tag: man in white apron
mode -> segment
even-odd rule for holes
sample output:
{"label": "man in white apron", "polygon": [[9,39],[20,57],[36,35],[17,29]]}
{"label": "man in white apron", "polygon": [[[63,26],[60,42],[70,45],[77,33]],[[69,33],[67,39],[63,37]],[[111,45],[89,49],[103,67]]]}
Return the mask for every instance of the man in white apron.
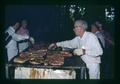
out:
{"label": "man in white apron", "polygon": [[92,33],[91,32],[87,32],[86,30],[88,27],[87,22],[86,22],[82,20],[79,20],[75,21],[73,32],[74,30],[76,37],[71,40],[64,41],[55,43],[53,43],[48,47],[50,48],[59,46],[65,48],[63,47],[72,48],[77,48],[72,52],[76,55],[81,56],[82,60],[86,63],[87,68],[89,69],[89,73],[90,79],[100,79],[100,62],[101,64],[100,55],[104,54],[103,53],[103,51],[96,36]]}

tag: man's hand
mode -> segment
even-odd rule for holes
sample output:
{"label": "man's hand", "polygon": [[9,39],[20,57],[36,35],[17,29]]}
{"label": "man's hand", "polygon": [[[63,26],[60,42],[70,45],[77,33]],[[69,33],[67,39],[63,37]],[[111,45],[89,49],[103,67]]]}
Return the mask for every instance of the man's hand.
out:
{"label": "man's hand", "polygon": [[30,37],[30,40],[33,45],[35,42],[34,38],[32,37]]}
{"label": "man's hand", "polygon": [[74,55],[76,55],[80,56],[85,54],[85,49],[79,48],[81,49],[75,49],[73,52]]}
{"label": "man's hand", "polygon": [[58,46],[54,43],[53,43],[49,45],[48,49],[54,49]]}

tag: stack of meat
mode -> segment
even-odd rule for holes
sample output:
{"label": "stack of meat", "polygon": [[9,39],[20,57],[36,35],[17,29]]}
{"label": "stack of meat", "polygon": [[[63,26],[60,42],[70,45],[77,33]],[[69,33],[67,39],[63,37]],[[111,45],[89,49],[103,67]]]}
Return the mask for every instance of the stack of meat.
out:
{"label": "stack of meat", "polygon": [[64,51],[61,50],[61,48],[57,48],[57,50],[47,50],[47,46],[39,45],[34,45],[33,47],[29,49],[29,52],[24,52],[20,54],[20,56],[14,59],[14,62],[20,63],[24,63],[29,60],[29,63],[34,64],[42,64],[57,65],[63,65],[64,63],[64,59],[65,57],[69,57],[73,55],[72,54],[68,52]]}
{"label": "stack of meat", "polygon": [[53,65],[63,65],[64,63],[64,57],[59,54],[55,54],[47,56],[48,62],[48,64]]}
{"label": "stack of meat", "polygon": [[68,57],[73,55],[67,52],[61,51],[53,51],[51,52],[47,52],[47,56],[48,64],[53,65],[63,65],[64,63],[64,57]]}
{"label": "stack of meat", "polygon": [[47,50],[43,49],[41,50],[35,50],[37,51],[33,50],[28,52],[23,52],[20,54],[21,55],[13,59],[15,60],[12,60],[16,63],[24,63],[29,60],[30,63],[33,64],[40,64],[44,62],[44,57],[46,54]]}
{"label": "stack of meat", "polygon": [[24,52],[20,54],[21,55],[13,59],[15,60],[12,60],[16,63],[24,63],[29,60],[29,57],[30,53],[26,52]]}
{"label": "stack of meat", "polygon": [[44,57],[46,54],[47,50],[43,49],[44,50],[31,51],[30,54],[31,52],[30,57],[29,63],[30,62],[32,64],[40,64],[44,63]]}

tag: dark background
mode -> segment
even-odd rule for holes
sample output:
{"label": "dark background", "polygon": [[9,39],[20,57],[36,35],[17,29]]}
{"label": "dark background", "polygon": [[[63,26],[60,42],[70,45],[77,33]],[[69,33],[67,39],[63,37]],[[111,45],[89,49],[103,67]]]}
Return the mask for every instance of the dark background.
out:
{"label": "dark background", "polygon": [[[5,23],[4,27],[5,29],[9,27],[11,25],[15,23],[15,21],[21,21],[22,19],[26,19],[28,22],[28,28],[30,32],[30,35],[34,37],[37,43],[38,42],[42,41],[45,42],[54,42],[68,39],[72,39],[74,36],[73,27],[73,23],[71,19],[70,20],[69,10],[69,6],[71,5],[67,5],[66,8],[63,8],[64,5],[7,5],[5,8]],[[86,13],[81,18],[80,14],[76,14],[75,17],[76,15],[75,19],[83,19],[87,21],[89,26],[89,29],[87,30],[90,30],[90,25],[95,21],[99,21],[103,24],[103,28],[109,32],[113,37],[114,33],[114,21],[108,23],[105,19],[105,7],[107,7],[107,5],[81,5],[84,6],[86,9]]]}
{"label": "dark background", "polygon": [[67,25],[68,27],[68,21],[67,23],[68,16],[63,16],[61,15],[61,11],[62,11],[60,7],[56,5],[20,5],[14,6],[14,5],[12,6],[6,6],[5,13],[5,21],[6,27],[4,28],[7,28],[10,24],[11,26],[11,22],[20,21],[23,19],[26,19],[28,22],[28,28],[30,32],[31,36],[33,36],[35,38],[36,42],[45,41],[43,42],[48,41],[50,42],[51,41],[66,40],[64,39],[71,37],[68,35],[66,35],[70,32],[68,31],[72,31],[72,28],[68,28]]}

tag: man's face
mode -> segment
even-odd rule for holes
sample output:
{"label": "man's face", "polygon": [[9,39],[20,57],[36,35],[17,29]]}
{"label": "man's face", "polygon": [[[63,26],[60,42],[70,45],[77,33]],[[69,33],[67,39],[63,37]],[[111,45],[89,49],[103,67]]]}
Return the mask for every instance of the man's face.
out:
{"label": "man's face", "polygon": [[81,36],[82,38],[83,33],[84,35],[85,30],[80,23],[75,23],[74,26],[73,32],[74,31],[76,36]]}
{"label": "man's face", "polygon": [[27,25],[27,21],[22,21],[22,27],[25,28],[26,28]]}
{"label": "man's face", "polygon": [[97,28],[93,25],[91,25],[91,32],[95,33],[97,30]]}

